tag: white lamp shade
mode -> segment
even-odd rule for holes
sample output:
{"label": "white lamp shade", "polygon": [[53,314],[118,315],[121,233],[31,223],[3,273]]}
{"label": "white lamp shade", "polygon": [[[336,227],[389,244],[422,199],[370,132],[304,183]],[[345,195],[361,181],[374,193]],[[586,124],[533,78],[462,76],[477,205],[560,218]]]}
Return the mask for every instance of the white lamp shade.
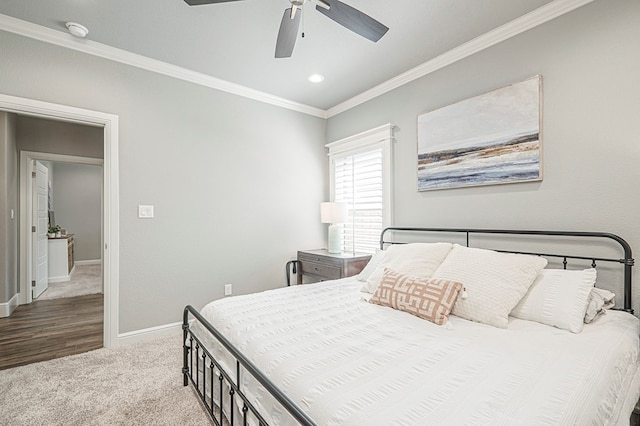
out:
{"label": "white lamp shade", "polygon": [[346,222],[347,218],[347,204],[343,203],[333,202],[322,202],[320,206],[321,214],[321,223],[328,223],[333,224],[338,223],[342,223]]}

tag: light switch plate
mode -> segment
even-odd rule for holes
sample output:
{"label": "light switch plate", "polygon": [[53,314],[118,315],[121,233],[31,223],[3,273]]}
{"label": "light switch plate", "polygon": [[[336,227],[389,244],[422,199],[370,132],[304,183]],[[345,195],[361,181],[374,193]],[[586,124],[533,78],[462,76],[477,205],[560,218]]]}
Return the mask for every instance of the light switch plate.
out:
{"label": "light switch plate", "polygon": [[138,208],[138,218],[153,218],[154,216],[154,206],[152,205],[139,205]]}

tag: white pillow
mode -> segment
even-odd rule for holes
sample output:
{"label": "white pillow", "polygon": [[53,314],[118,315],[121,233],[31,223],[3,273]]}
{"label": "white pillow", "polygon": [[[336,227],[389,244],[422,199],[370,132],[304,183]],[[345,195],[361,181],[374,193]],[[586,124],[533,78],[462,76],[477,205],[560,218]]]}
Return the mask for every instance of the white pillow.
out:
{"label": "white pillow", "polygon": [[575,333],[580,333],[583,327],[589,296],[596,283],[596,269],[576,270],[550,269],[543,270],[535,280],[527,293],[511,313],[512,317],[533,321],[552,326]]}
{"label": "white pillow", "polygon": [[389,268],[401,274],[418,277],[429,278],[438,267],[448,254],[452,247],[452,243],[412,243],[408,244],[398,244],[392,245],[386,249],[384,257],[362,287],[361,291],[370,293],[374,293],[381,281],[383,276],[384,269]]}
{"label": "white pillow", "polygon": [[547,264],[547,260],[541,257],[536,256],[496,252],[491,250],[464,247],[456,244],[435,272],[431,278],[448,280],[462,283],[466,291],[466,298],[462,297],[458,299],[451,314],[470,320],[502,328],[507,328],[509,314],[526,293],[536,277]]}
{"label": "white pillow", "polygon": [[384,250],[377,249],[367,264],[363,269],[355,278],[359,281],[366,281],[372,273],[373,273],[384,257],[386,253]]}
{"label": "white pillow", "polygon": [[606,310],[615,307],[615,294],[607,290],[594,287],[590,293],[584,319],[584,323],[590,323],[598,316],[605,313]]}

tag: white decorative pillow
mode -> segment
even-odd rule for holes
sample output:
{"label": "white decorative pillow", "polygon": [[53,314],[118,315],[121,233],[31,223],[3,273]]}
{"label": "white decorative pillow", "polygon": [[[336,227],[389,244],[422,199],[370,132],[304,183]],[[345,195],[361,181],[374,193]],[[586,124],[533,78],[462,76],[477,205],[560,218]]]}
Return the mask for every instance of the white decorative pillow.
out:
{"label": "white decorative pillow", "polygon": [[462,318],[502,328],[507,328],[509,314],[526,293],[536,277],[547,264],[547,260],[541,257],[536,256],[496,252],[491,250],[464,247],[456,244],[435,272],[431,278],[448,280],[463,283],[468,297],[458,299],[451,313]]}
{"label": "white decorative pillow", "polygon": [[595,284],[597,274],[595,269],[576,270],[550,269],[543,270],[533,283],[528,292],[513,310],[511,316],[522,319],[541,323],[576,333],[580,333],[583,327],[589,296]]}
{"label": "white decorative pillow", "polygon": [[374,293],[382,279],[384,269],[388,268],[402,274],[420,277],[429,278],[445,258],[451,249],[453,244],[447,243],[413,243],[409,244],[400,244],[392,245],[386,249],[384,257],[374,271],[368,278],[361,291],[370,293]]}
{"label": "white decorative pillow", "polygon": [[355,278],[359,281],[366,281],[369,277],[375,270],[378,266],[384,257],[386,252],[378,249],[372,256],[368,263],[363,269]]}
{"label": "white decorative pillow", "polygon": [[606,310],[615,307],[615,294],[607,290],[594,287],[590,293],[586,311],[584,318],[584,323],[590,323],[598,316],[605,313]]}

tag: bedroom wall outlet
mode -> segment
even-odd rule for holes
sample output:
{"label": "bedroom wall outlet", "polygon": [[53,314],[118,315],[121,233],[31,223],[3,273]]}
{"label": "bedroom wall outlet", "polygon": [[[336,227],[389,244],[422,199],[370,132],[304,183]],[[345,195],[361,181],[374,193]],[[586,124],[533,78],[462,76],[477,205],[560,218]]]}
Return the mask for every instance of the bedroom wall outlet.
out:
{"label": "bedroom wall outlet", "polygon": [[224,294],[225,296],[232,295],[232,284],[226,284],[224,287]]}

